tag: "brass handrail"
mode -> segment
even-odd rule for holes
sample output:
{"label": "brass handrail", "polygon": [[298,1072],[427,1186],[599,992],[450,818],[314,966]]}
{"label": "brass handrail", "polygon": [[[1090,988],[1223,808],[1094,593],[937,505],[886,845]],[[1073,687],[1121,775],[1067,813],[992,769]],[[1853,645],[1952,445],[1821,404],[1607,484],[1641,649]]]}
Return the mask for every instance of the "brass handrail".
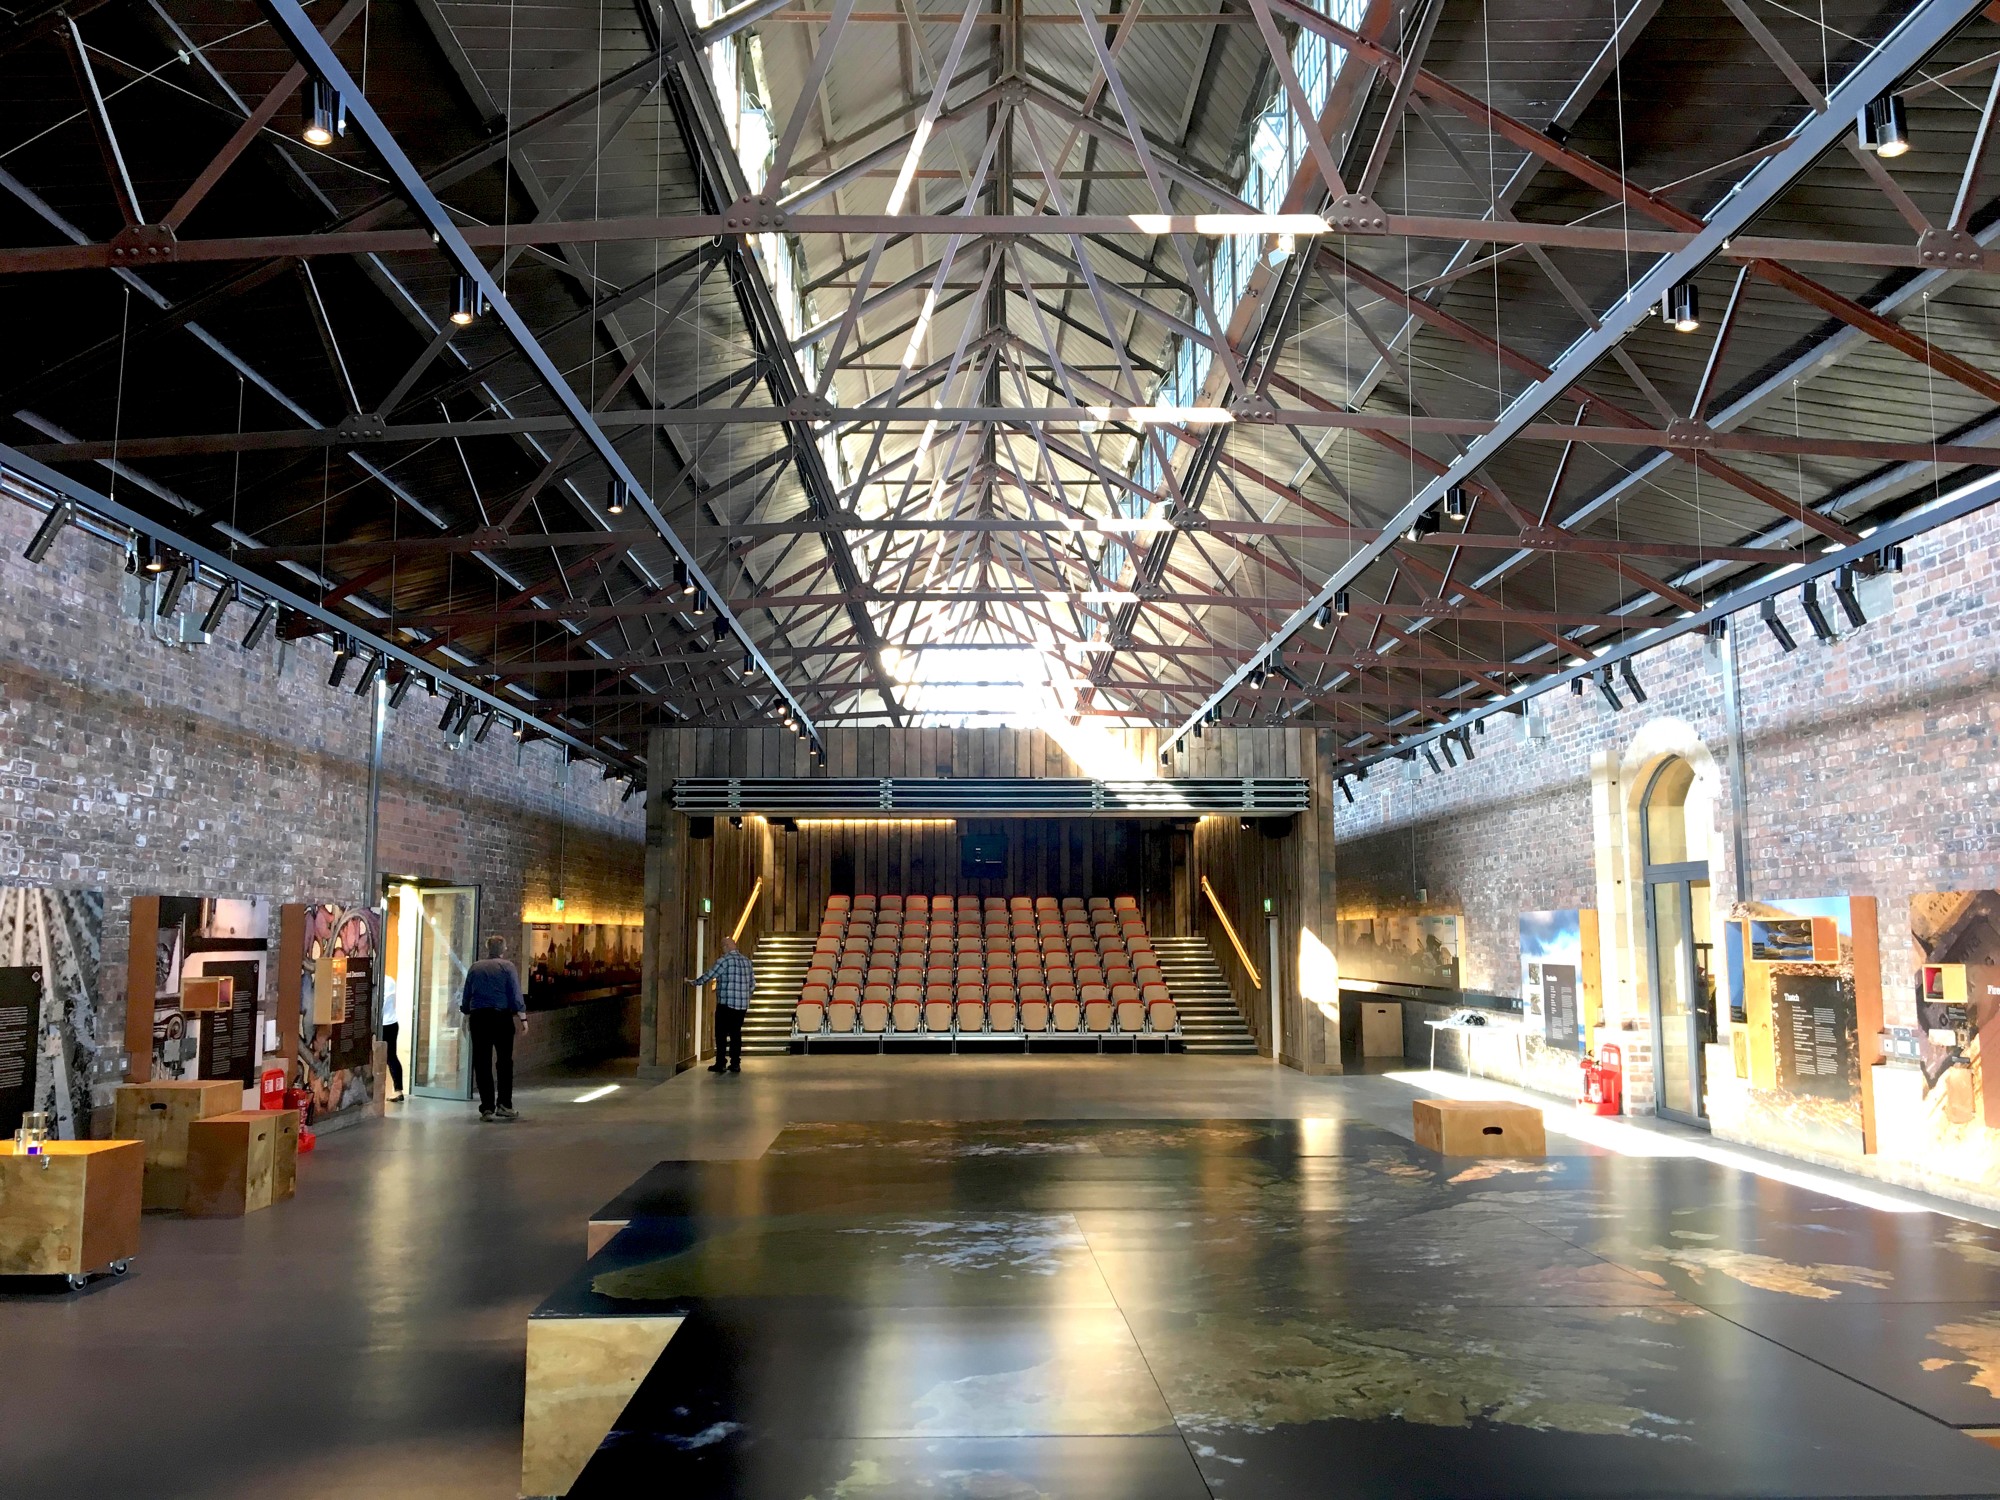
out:
{"label": "brass handrail", "polygon": [[760,875],[755,881],[731,935],[732,941],[739,940],[764,886],[764,880]]}
{"label": "brass handrail", "polygon": [[1201,886],[1243,966],[1247,971],[1254,988],[1261,990],[1261,977],[1245,948],[1207,877],[1202,876]]}

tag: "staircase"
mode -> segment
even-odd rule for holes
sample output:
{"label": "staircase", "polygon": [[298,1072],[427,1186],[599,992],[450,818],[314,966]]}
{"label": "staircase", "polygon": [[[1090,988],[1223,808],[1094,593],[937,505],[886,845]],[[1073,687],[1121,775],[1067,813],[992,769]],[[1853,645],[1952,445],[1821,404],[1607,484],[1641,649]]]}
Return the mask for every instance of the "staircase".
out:
{"label": "staircase", "polygon": [[764,934],[752,956],[757,981],[745,1023],[743,1049],[746,1056],[789,1055],[796,1007],[816,938],[812,934]]}
{"label": "staircase", "polygon": [[1165,983],[1175,1003],[1188,1054],[1225,1055],[1256,1055],[1256,1041],[1244,1023],[1226,979],[1204,939],[1197,937],[1154,937],[1153,944]]}

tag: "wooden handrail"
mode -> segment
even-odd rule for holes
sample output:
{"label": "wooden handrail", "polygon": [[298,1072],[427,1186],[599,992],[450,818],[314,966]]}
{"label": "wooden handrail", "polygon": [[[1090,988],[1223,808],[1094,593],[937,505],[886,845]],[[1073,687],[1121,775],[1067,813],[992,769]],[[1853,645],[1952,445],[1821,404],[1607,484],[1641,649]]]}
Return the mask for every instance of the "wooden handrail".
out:
{"label": "wooden handrail", "polygon": [[1261,990],[1261,976],[1241,942],[1235,929],[1207,877],[1202,876],[1201,887],[1221,923],[1230,942],[1248,974],[1254,988]]}
{"label": "wooden handrail", "polygon": [[764,886],[764,880],[760,875],[756,880],[740,914],[731,935],[732,941],[739,940]]}

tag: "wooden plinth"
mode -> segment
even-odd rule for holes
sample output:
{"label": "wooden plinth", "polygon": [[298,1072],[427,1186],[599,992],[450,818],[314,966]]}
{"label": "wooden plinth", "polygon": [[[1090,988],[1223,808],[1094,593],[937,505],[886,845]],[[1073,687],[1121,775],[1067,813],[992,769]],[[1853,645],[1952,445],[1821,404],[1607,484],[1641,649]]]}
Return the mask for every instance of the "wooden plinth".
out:
{"label": "wooden plinth", "polygon": [[[296,1114],[290,1111],[237,1111],[193,1121],[188,1129],[185,1211],[192,1216],[238,1216],[269,1207],[274,1198],[274,1182],[279,1175],[276,1163],[281,1137],[278,1116]],[[295,1150],[296,1131],[289,1138]],[[289,1184],[294,1174],[285,1172]]]}
{"label": "wooden plinth", "polygon": [[185,1200],[189,1126],[197,1120],[241,1109],[243,1086],[235,1080],[207,1081],[168,1081],[121,1085],[114,1095],[114,1136],[143,1143],[145,1168],[144,1207],[151,1210],[180,1210]]}
{"label": "wooden plinth", "polygon": [[1541,1156],[1547,1154],[1543,1112],[1534,1106],[1495,1100],[1427,1099],[1412,1102],[1416,1144],[1447,1156],[1506,1157]]}
{"label": "wooden plinth", "polygon": [[528,1325],[521,1494],[530,1497],[566,1495],[684,1319],[674,1316],[532,1318]]}
{"label": "wooden plinth", "polygon": [[0,1142],[0,1275],[79,1275],[137,1255],[145,1163],[145,1146],[134,1140],[48,1141],[41,1156],[18,1155],[11,1141]]}

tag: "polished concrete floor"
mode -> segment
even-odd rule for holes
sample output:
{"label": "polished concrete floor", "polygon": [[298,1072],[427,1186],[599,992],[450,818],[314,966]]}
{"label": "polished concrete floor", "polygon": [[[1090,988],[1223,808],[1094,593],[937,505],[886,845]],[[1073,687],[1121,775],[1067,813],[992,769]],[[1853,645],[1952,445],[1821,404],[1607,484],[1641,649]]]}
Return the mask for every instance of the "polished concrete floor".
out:
{"label": "polished concrete floor", "polygon": [[[595,1079],[522,1089],[522,1123],[480,1126],[465,1107],[419,1101],[383,1123],[332,1137],[303,1165],[298,1199],[240,1222],[151,1219],[132,1275],[76,1295],[0,1286],[0,1496],[513,1496],[518,1480],[524,1320],[552,1292],[684,1306],[694,1314],[576,1493],[859,1496],[1676,1495],[2000,1494],[2000,1452],[1952,1429],[2000,1426],[2000,1230],[1875,1187],[1851,1192],[1750,1152],[1710,1161],[1684,1133],[1631,1131],[1634,1155],[1558,1134],[1548,1161],[1491,1170],[1424,1156],[1409,1141],[1410,1079],[1305,1080],[1252,1059],[785,1059],[728,1079],[699,1072],[577,1103]],[[643,1178],[636,1230],[586,1270],[584,1219]]]}

